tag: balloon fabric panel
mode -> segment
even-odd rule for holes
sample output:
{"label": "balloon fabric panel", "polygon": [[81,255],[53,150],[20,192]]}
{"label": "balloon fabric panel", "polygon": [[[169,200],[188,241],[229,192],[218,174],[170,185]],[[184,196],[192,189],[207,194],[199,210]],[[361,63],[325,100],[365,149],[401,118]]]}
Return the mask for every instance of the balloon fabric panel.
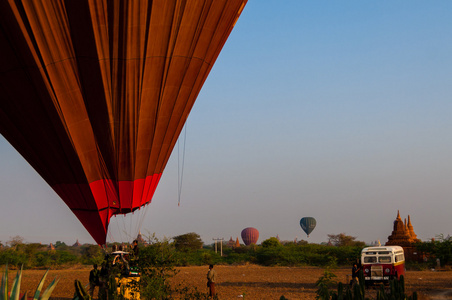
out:
{"label": "balloon fabric panel", "polygon": [[105,243],[109,220],[113,215],[131,212],[150,202],[178,137],[199,92],[247,0],[214,0],[103,1],[99,0],[81,1],[9,1],[0,2],[0,132],[23,156],[65,202],[99,244]]}

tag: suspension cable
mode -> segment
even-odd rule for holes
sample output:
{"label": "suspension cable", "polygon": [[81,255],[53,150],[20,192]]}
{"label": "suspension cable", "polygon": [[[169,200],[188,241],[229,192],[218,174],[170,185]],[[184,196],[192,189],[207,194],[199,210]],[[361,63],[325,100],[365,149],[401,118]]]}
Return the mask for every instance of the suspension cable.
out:
{"label": "suspension cable", "polygon": [[187,122],[188,124],[187,120],[184,126],[184,137],[182,153],[182,164],[181,166],[180,157],[180,149],[179,151],[180,140],[178,140],[178,206],[180,206],[181,199],[182,187],[184,168],[186,144],[187,128]]}

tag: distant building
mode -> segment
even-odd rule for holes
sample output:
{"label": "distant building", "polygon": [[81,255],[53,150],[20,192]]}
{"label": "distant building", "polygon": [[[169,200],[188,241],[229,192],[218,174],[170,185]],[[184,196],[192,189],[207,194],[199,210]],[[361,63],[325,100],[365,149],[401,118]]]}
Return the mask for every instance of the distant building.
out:
{"label": "distant building", "polygon": [[74,243],[72,247],[80,247],[81,245],[78,240],[77,238],[75,245]]}
{"label": "distant building", "polygon": [[138,244],[141,244],[146,246],[148,244],[146,240],[142,237],[141,231],[139,231],[139,232],[136,239],[138,242]]}
{"label": "distant building", "polygon": [[238,237],[237,236],[236,240],[235,246],[233,247],[238,248],[240,247],[240,243]]}
{"label": "distant building", "polygon": [[388,240],[385,245],[395,245],[400,246],[404,248],[405,255],[406,261],[422,261],[423,258],[421,254],[416,251],[414,244],[420,241],[414,231],[409,214],[408,217],[408,223],[406,219],[403,222],[398,211],[397,216],[393,224],[393,230],[390,236],[388,236]]}
{"label": "distant building", "polygon": [[48,245],[48,250],[55,250],[55,248],[53,244],[51,242],[49,246]]}
{"label": "distant building", "polygon": [[232,238],[232,235],[226,245],[227,247],[232,248],[235,244],[235,242]]}

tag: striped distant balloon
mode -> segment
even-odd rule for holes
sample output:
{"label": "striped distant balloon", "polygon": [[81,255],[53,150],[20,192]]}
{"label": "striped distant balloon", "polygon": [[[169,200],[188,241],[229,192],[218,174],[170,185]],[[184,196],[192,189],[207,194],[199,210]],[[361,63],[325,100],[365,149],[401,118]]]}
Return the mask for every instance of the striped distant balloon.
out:
{"label": "striped distant balloon", "polygon": [[246,246],[247,245],[256,244],[258,240],[259,236],[259,234],[258,230],[252,227],[248,227],[244,229],[243,229],[241,233],[241,235],[242,239]]}

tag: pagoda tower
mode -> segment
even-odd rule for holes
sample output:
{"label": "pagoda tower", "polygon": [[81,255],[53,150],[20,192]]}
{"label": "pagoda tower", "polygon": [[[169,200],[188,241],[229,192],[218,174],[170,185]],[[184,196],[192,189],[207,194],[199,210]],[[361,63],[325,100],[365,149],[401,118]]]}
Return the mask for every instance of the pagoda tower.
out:
{"label": "pagoda tower", "polygon": [[145,239],[143,237],[141,233],[141,231],[140,229],[136,239],[139,244],[147,245],[147,243]]}
{"label": "pagoda tower", "polygon": [[417,236],[414,231],[412,224],[411,225],[410,215],[408,215],[408,218],[407,229],[411,238],[414,242],[419,241],[419,238],[418,240]]}
{"label": "pagoda tower", "polygon": [[416,250],[415,245],[416,242],[420,241],[415,233],[412,225],[410,216],[408,214],[408,220],[402,221],[398,210],[396,221],[395,219],[392,234],[388,238],[388,240],[385,245],[395,245],[403,247],[406,261],[413,261],[422,262],[424,258],[423,254]]}
{"label": "pagoda tower", "polygon": [[228,247],[233,248],[235,244],[235,242],[232,237],[233,236],[231,236],[227,244]]}
{"label": "pagoda tower", "polygon": [[240,247],[240,244],[238,236],[236,239],[235,247],[238,248]]}
{"label": "pagoda tower", "polygon": [[399,211],[398,211],[396,220],[394,221],[393,230],[390,236],[388,236],[388,241],[385,245],[396,245],[404,247],[412,246],[410,245],[414,242],[413,241],[410,236],[409,230],[407,228],[407,224],[405,219],[405,224],[401,219]]}

